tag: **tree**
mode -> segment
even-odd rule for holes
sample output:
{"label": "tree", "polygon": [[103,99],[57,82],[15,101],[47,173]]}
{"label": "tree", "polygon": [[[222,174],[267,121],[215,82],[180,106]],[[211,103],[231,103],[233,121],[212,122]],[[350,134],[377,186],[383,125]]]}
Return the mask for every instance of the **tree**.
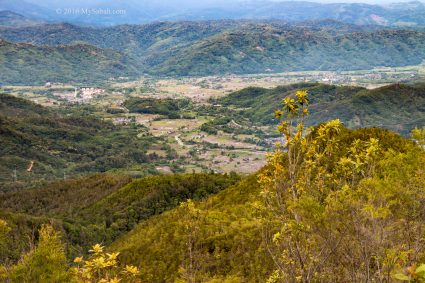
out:
{"label": "tree", "polygon": [[201,281],[198,277],[200,274],[200,258],[199,253],[201,252],[198,247],[198,243],[201,236],[201,229],[199,226],[200,221],[202,218],[201,210],[196,208],[195,203],[190,199],[180,204],[180,225],[181,233],[185,239],[183,243],[184,257],[179,269],[179,277],[178,282],[186,282],[193,283]]}
{"label": "tree", "polygon": [[[365,133],[349,142],[344,136],[347,131],[337,119],[320,125],[313,129],[304,129],[304,119],[308,112],[308,100],[306,91],[298,91],[294,99],[289,97],[284,100],[282,109],[276,111],[274,115],[282,121],[277,128],[284,138],[284,144],[277,144],[275,152],[268,157],[268,164],[261,172],[258,179],[264,201],[264,242],[275,265],[275,271],[270,275],[269,282],[313,282],[317,281],[354,282],[390,282],[395,271],[410,265],[424,256],[424,244],[422,240],[424,236],[425,194],[425,173],[422,165],[425,161],[424,150],[420,147],[411,146],[406,142],[402,152],[395,150],[398,146],[397,139],[385,141],[385,148],[376,137],[376,131],[356,130]],[[419,145],[420,135],[414,132]],[[351,131],[351,136],[356,136],[356,131]]]}
{"label": "tree", "polygon": [[48,225],[43,225],[39,231],[40,237],[37,247],[23,256],[21,262],[9,269],[7,277],[13,282],[70,282],[71,278],[66,267],[68,267],[64,250],[64,246],[61,241],[59,233],[54,230],[52,226]]}

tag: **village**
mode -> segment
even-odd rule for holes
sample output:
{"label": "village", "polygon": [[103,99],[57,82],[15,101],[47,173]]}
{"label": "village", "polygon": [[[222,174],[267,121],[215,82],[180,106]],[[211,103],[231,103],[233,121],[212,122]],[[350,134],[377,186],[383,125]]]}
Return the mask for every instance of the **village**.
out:
{"label": "village", "polygon": [[[351,85],[374,88],[395,82],[414,81],[424,75],[423,65],[400,68],[384,68],[372,70],[358,71],[323,72],[319,71],[309,72],[294,72],[271,74],[213,76],[205,77],[161,78],[143,77],[136,81],[111,80],[107,83],[100,85],[77,85],[55,82],[47,82],[41,86],[2,86],[0,90],[17,96],[24,97],[42,105],[53,107],[64,105],[77,107],[86,105],[90,107],[92,113],[103,120],[110,121],[117,126],[138,127],[140,136],[151,136],[154,140],[148,152],[166,158],[169,162],[156,165],[157,170],[164,173],[201,171],[252,173],[259,169],[265,162],[265,153],[280,139],[272,135],[260,138],[254,133],[249,135],[222,132],[208,133],[201,130],[203,124],[213,120],[213,116],[193,112],[198,107],[207,106],[222,107],[212,103],[210,99],[220,97],[249,86],[271,88],[281,85],[306,82],[317,82],[325,84]],[[145,98],[187,100],[191,101],[192,107],[178,119],[171,119],[163,115],[131,112],[125,106],[125,101],[132,98]],[[232,120],[228,126],[237,130],[243,126]],[[273,133],[273,128],[258,130]]]}

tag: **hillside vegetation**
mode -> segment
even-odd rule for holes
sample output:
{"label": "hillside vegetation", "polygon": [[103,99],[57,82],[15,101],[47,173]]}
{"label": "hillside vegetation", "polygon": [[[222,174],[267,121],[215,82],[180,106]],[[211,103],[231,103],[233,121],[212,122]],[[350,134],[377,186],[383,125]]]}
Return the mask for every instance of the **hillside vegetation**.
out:
{"label": "hillside vegetation", "polygon": [[[389,273],[397,271],[397,267],[423,260],[423,247],[410,252],[407,244],[419,241],[421,235],[417,234],[408,239],[405,223],[406,218],[423,228],[424,223],[420,216],[425,210],[420,203],[423,198],[423,171],[420,164],[424,162],[425,154],[408,141],[383,130],[360,130],[352,131],[342,130],[337,138],[339,147],[335,161],[349,154],[350,146],[356,140],[366,143],[373,137],[383,142],[381,160],[376,163],[378,171],[374,177],[359,177],[355,186],[349,188],[342,185],[332,188],[326,183],[313,188],[307,188],[304,197],[294,204],[287,198],[280,208],[275,202],[273,207],[268,207],[264,198],[267,191],[274,196],[274,187],[270,184],[262,188],[259,178],[273,168],[271,164],[257,175],[251,176],[234,186],[203,202],[187,203],[174,210],[148,220],[115,242],[109,249],[121,253],[120,258],[123,263],[140,266],[142,280],[150,282],[230,282],[265,282],[280,275],[275,264],[276,259],[285,263],[285,251],[280,250],[289,237],[296,237],[296,232],[308,234],[308,242],[301,243],[303,259],[307,260],[311,257],[317,270],[315,276],[338,282],[348,282],[354,275],[361,280],[369,271],[371,278],[380,278],[381,274],[376,266],[408,253],[412,257],[392,266],[385,265]],[[304,222],[298,226],[289,219],[280,219],[285,208],[285,204],[295,207],[303,216]],[[311,249],[322,242],[336,248],[323,260],[320,256],[320,248],[310,255]],[[301,272],[296,263],[282,266],[292,271],[298,276]],[[276,179],[270,176],[270,181],[287,181],[283,176]],[[367,266],[367,260],[375,260],[376,264]],[[385,231],[384,239],[379,239],[380,231]],[[329,172],[335,172],[338,168],[330,166]],[[351,211],[355,213],[356,219],[350,219]],[[289,282],[276,279],[269,282]],[[357,267],[351,270],[351,264]],[[392,203],[397,199],[397,205]]]}
{"label": "hillside vegetation", "polygon": [[[81,82],[85,78],[92,81],[111,77],[140,75],[145,73],[157,76],[192,76],[225,74],[234,73],[238,74],[314,70],[346,70],[369,69],[381,66],[403,66],[420,64],[425,58],[425,33],[420,31],[383,29],[372,26],[358,26],[328,20],[290,24],[278,21],[224,21],[186,22],[162,22],[143,25],[126,25],[103,28],[81,27],[68,24],[51,24],[20,28],[0,28],[0,38],[16,43],[21,42],[36,44],[39,48],[27,45],[14,45],[4,42],[0,48],[5,61],[11,64],[2,64],[4,69],[2,81],[9,83],[39,83],[46,80],[73,81]],[[33,77],[25,75],[33,69],[45,51],[52,57],[49,70],[40,67]],[[11,51],[16,52],[11,60],[6,60]],[[35,60],[28,57],[27,52],[33,52]],[[95,54],[97,58],[91,57],[87,59],[87,54]],[[15,73],[19,71],[24,74],[20,78]],[[63,66],[67,66],[68,73],[63,72]],[[79,70],[78,74],[72,71]]]}
{"label": "hillside vegetation", "polygon": [[89,83],[104,81],[112,77],[125,76],[123,77],[136,76],[140,72],[137,67],[129,58],[122,54],[112,50],[96,48],[96,47],[84,44],[79,44],[63,46],[36,46],[29,44],[15,44],[0,39],[0,83],[5,84],[44,84],[51,81],[58,82],[66,82]]}
{"label": "hillside vegetation", "polygon": [[170,99],[142,98],[133,98],[126,100],[123,104],[130,112],[134,113],[157,114],[165,116],[172,119],[180,118],[180,111],[190,105],[190,101],[183,99]]}
{"label": "hillside vegetation", "polygon": [[240,114],[260,123],[270,124],[277,123],[271,114],[282,101],[282,97],[293,96],[293,90],[301,88],[308,90],[310,97],[310,115],[306,119],[307,125],[316,125],[321,122],[338,118],[348,127],[352,128],[363,127],[379,127],[389,129],[403,134],[407,134],[416,127],[420,127],[424,124],[425,102],[425,89],[423,84],[410,85],[396,84],[370,90],[360,87],[334,86],[315,83],[282,86],[272,89],[252,87],[235,92],[216,101],[226,107],[232,107],[239,110]]}
{"label": "hillside vegetation", "polygon": [[[2,145],[0,149],[0,175],[3,181],[12,181],[13,170],[17,169],[17,181],[37,180],[44,177],[51,179],[64,176],[64,174],[75,175],[91,172],[104,172],[109,170],[126,168],[127,166],[145,164],[146,172],[154,172],[153,168],[147,164],[153,158],[146,153],[149,143],[153,142],[151,137],[137,138],[140,129],[132,127],[118,127],[109,122],[105,122],[91,115],[76,112],[64,113],[40,106],[29,101],[4,94],[0,94],[0,140]],[[31,172],[27,172],[31,161],[35,162]]]}
{"label": "hillside vegetation", "polygon": [[[258,172],[242,179],[235,175],[205,174],[192,174],[146,177],[135,181],[121,176],[104,174],[53,184],[47,187],[0,194],[1,219],[0,228],[3,267],[1,277],[16,282],[81,282],[83,277],[90,283],[103,279],[127,282],[352,282],[377,281],[390,282],[421,280],[424,276],[425,248],[424,244],[425,186],[425,130],[414,129],[410,140],[387,130],[376,128],[346,129],[338,118],[307,129],[304,121],[309,115],[309,104],[314,102],[314,87],[324,88],[320,85],[307,85],[313,92],[291,90],[274,113],[282,140],[268,156],[268,164]],[[39,241],[30,247],[24,240],[38,229]],[[66,258],[84,255],[67,264]],[[87,196],[85,201],[77,202],[78,195]],[[28,251],[21,260],[17,262],[20,252]],[[363,89],[348,88],[356,95]],[[70,199],[67,205],[59,205],[65,199]],[[88,246],[94,246],[87,255]],[[49,221],[50,225],[40,225]]]}
{"label": "hillside vegetation", "polygon": [[190,199],[201,200],[230,186],[239,180],[238,175],[200,174],[172,175],[168,176],[154,176],[133,180],[127,176],[112,174],[97,174],[78,179],[57,182],[30,189],[0,194],[0,217],[9,223],[11,238],[5,242],[9,249],[3,251],[0,255],[0,262],[13,262],[19,259],[19,255],[24,251],[29,249],[35,239],[26,240],[41,227],[41,224],[51,223],[62,232],[70,257],[86,252],[85,248],[98,243],[109,244],[118,237],[129,231],[136,225],[152,216],[160,214],[179,205],[180,202]]}
{"label": "hillside vegetation", "polygon": [[400,66],[420,64],[424,57],[425,37],[423,33],[411,31],[382,31],[344,34],[345,35],[334,35],[324,32],[317,32],[306,29],[284,29],[270,25],[258,25],[252,27],[226,32],[198,41],[189,47],[178,51],[177,56],[169,58],[154,68],[155,72],[159,74],[182,75],[188,76],[213,74],[234,73],[238,74],[295,71],[312,70],[346,70],[369,69],[379,66]]}

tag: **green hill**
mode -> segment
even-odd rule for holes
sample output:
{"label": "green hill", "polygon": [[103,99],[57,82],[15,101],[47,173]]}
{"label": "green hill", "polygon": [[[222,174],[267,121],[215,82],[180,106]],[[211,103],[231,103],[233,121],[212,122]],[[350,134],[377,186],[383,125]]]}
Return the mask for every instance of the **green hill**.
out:
{"label": "green hill", "polygon": [[65,223],[60,219],[66,215],[73,215],[83,208],[95,203],[107,195],[109,195],[131,181],[130,177],[108,174],[95,174],[83,178],[64,181],[63,180],[48,184],[39,185],[34,189],[27,189],[15,192],[0,194],[0,218],[6,221],[11,229],[8,239],[0,247],[0,262],[4,263],[13,262],[19,260],[22,252],[29,250],[36,239],[37,235],[36,233],[42,224],[52,223],[56,229],[63,232],[68,243],[70,252],[75,253],[79,247],[66,236]]}
{"label": "green hill", "polygon": [[[185,282],[191,278],[204,282],[266,282],[276,268],[274,263],[286,260],[283,254],[277,254],[275,260],[270,253],[275,247],[273,243],[265,240],[277,232],[288,233],[285,229],[290,229],[290,220],[276,219],[277,230],[269,231],[267,227],[273,223],[267,222],[284,207],[270,207],[268,212],[264,210],[264,196],[272,187],[262,189],[257,177],[265,172],[267,166],[256,175],[249,176],[237,184],[211,197],[205,201],[186,204],[141,223],[136,228],[113,243],[108,249],[121,252],[120,259],[123,264],[133,264],[140,267],[142,280],[149,282]],[[392,152],[379,163],[379,172],[376,182],[394,182],[394,191],[388,193],[388,200],[382,200],[380,183],[369,183],[365,178],[363,186],[369,188],[371,193],[379,194],[378,199],[385,204],[406,188],[402,184],[414,176],[425,156],[422,152],[412,148],[412,143],[390,132],[377,129],[362,129],[360,130],[342,130],[338,136],[339,141],[335,159],[345,156],[349,152],[352,142],[357,139],[366,142],[372,137],[382,141],[382,150]],[[348,216],[342,220],[342,238],[341,250],[337,250],[324,261],[319,273],[324,272],[326,279],[343,283],[349,279],[344,273],[350,266],[350,262],[345,262],[340,258],[346,256],[357,262],[362,257],[357,255],[358,250],[349,250],[369,234],[378,235],[380,231],[362,231],[357,239],[354,232],[344,226],[350,214],[348,210]],[[299,206],[288,209],[300,209],[302,205],[307,206],[305,214],[311,216],[325,214],[326,208],[333,206],[328,201],[340,193],[342,198],[347,197],[340,188],[319,194],[324,203],[318,204],[314,202],[315,194],[308,195]],[[321,241],[333,236],[326,233],[327,229],[340,220],[325,219],[327,222],[319,217],[311,222],[318,226],[310,230],[306,227],[307,233],[312,233],[312,241]],[[398,205],[390,208],[393,218],[381,226],[386,231],[390,231],[398,218],[409,217],[404,214],[398,214]],[[374,200],[359,194],[359,199],[353,200],[352,209],[367,209],[368,205],[375,206],[366,202]],[[395,250],[399,240],[405,244],[407,239],[401,239],[392,234],[382,241],[390,241]],[[413,198],[414,186],[422,184],[418,178],[409,183],[409,193]],[[343,199],[334,203],[342,205],[341,210],[351,206]],[[327,170],[331,173],[335,168],[336,164],[329,160]],[[401,203],[418,200],[402,197]],[[363,269],[356,269],[357,274],[361,276]],[[345,237],[352,237],[352,242],[346,242]],[[419,196],[422,189],[414,193],[415,197]],[[285,204],[291,205],[290,200],[284,199]],[[363,224],[369,227],[368,220],[364,220]],[[301,225],[298,233],[305,231]],[[325,273],[333,268],[335,273]],[[302,246],[301,252],[305,252],[306,247]],[[417,215],[415,219],[422,223]],[[375,251],[378,247],[369,247]],[[376,265],[370,269],[376,271]]]}
{"label": "green hill", "polygon": [[[2,145],[0,149],[0,176],[3,182],[11,182],[13,170],[17,170],[18,181],[33,181],[43,178],[52,179],[63,178],[64,174],[71,175],[78,175],[90,172],[103,172],[114,169],[122,169],[134,165],[145,167],[144,172],[155,172],[152,166],[147,164],[153,160],[146,152],[149,144],[155,141],[150,137],[137,138],[140,129],[132,127],[118,127],[109,122],[105,122],[89,114],[74,112],[66,113],[43,107],[28,101],[5,94],[0,94],[0,140]],[[26,171],[31,161],[35,161],[32,172]]]}
{"label": "green hill", "polygon": [[[124,266],[131,264],[140,268],[138,278],[144,282],[263,282],[273,279],[303,276],[312,268],[318,268],[312,277],[346,283],[353,275],[360,279],[385,277],[392,283],[394,275],[415,263],[421,263],[424,257],[423,248],[412,254],[410,246],[421,242],[422,234],[417,232],[424,224],[424,172],[425,152],[416,143],[387,130],[375,128],[351,130],[332,124],[323,124],[307,136],[308,145],[297,164],[297,183],[298,197],[294,198],[285,187],[288,162],[286,152],[275,153],[275,159],[256,174],[241,179],[234,175],[206,174],[190,174],[149,177],[133,180],[126,177],[108,174],[97,174],[80,179],[59,182],[32,189],[0,194],[0,218],[6,220],[11,229],[9,236],[0,246],[0,262],[9,266],[17,261],[21,253],[28,250],[37,237],[34,233],[43,223],[49,223],[62,234],[70,258],[84,254],[90,245],[97,243],[108,246],[108,252],[119,252],[119,261]],[[27,272],[44,272],[43,263],[39,263]],[[294,254],[291,246],[299,243],[299,251]],[[292,218],[295,212],[300,218],[296,221]],[[366,265],[372,259],[376,264]],[[411,255],[408,259],[399,255]],[[287,270],[295,273],[282,273]]]}
{"label": "green hill", "polygon": [[239,74],[312,70],[344,70],[367,69],[379,66],[399,66],[420,64],[425,57],[425,33],[410,31],[382,31],[344,34],[335,36],[325,32],[315,32],[308,29],[284,29],[270,25],[259,25],[257,26],[226,32],[201,40],[189,47],[178,51],[177,55],[154,67],[155,72],[159,74],[182,75],[199,75],[233,73]]}
{"label": "green hill", "polygon": [[292,95],[296,89],[303,89],[308,90],[310,97],[310,109],[311,115],[307,117],[307,124],[316,125],[321,122],[338,118],[348,127],[381,127],[405,134],[410,132],[413,128],[422,126],[425,122],[425,89],[423,84],[410,85],[396,84],[370,90],[359,87],[335,86],[313,83],[306,83],[279,87],[272,89],[257,88],[251,87],[232,93],[216,101],[226,107],[241,108],[240,114],[255,121],[267,124],[273,124],[277,123],[271,114],[278,108],[284,97]]}
{"label": "green hill", "polygon": [[255,208],[255,203],[259,201],[260,192],[255,175],[245,179],[236,185],[195,206],[200,212],[192,216],[188,210],[181,207],[152,218],[141,224],[111,245],[110,249],[121,253],[120,259],[125,263],[130,263],[143,266],[142,277],[146,282],[174,282],[179,276],[179,269],[187,259],[189,235],[193,236],[197,246],[192,253],[198,269],[205,270],[204,280],[208,282],[208,273],[217,277],[217,282],[224,282],[223,277],[235,278],[233,282],[262,282],[271,268],[272,264],[261,241],[261,222],[257,219],[258,213]]}
{"label": "green hill", "polygon": [[50,81],[57,82],[67,82],[90,83],[104,81],[111,77],[130,76],[138,76],[139,70],[129,58],[116,51],[99,48],[84,44],[80,44],[64,46],[36,46],[29,44],[14,44],[0,39],[0,82],[3,84],[43,84]]}
{"label": "green hill", "polygon": [[108,244],[118,237],[129,231],[138,223],[172,208],[189,198],[199,200],[203,199],[224,189],[236,183],[240,178],[236,175],[204,174],[193,174],[162,176],[154,176],[132,180],[127,176],[112,174],[94,174],[83,178],[56,182],[21,191],[0,194],[0,217],[11,225],[13,237],[9,240],[10,253],[0,253],[0,261],[11,260],[16,260],[19,253],[28,248],[29,243],[23,240],[39,228],[41,224],[50,222],[55,223],[56,227],[63,232],[71,257],[84,252],[84,248],[99,243]]}
{"label": "green hill", "polygon": [[[51,56],[70,54],[65,60],[53,61],[79,69],[82,74],[69,75],[58,68],[57,76],[52,78],[57,79],[82,80],[85,68],[96,74],[101,70],[105,78],[125,73],[131,75],[146,73],[159,76],[190,76],[235,73],[239,74],[310,70],[344,70],[367,69],[382,66],[403,66],[420,64],[425,58],[425,33],[420,31],[384,29],[373,26],[357,26],[329,20],[289,24],[281,21],[252,21],[244,20],[236,21],[224,20],[222,21],[187,22],[162,22],[143,25],[126,25],[103,28],[80,27],[67,24],[54,24],[20,28],[0,28],[0,38],[14,42],[28,42],[39,45],[44,50],[46,45],[51,46]],[[3,68],[10,73],[6,81],[13,82],[13,73],[26,66],[9,64]],[[87,44],[100,49],[94,51],[97,57],[84,60],[88,48]],[[40,80],[22,76],[21,83],[25,80],[35,82],[45,81],[47,69],[39,74]],[[22,55],[21,60],[30,66],[36,62]],[[97,80],[103,78],[100,74],[87,76]],[[13,49],[31,48],[26,45],[17,45]],[[100,63],[92,67],[91,61]],[[13,47],[3,47],[7,51]],[[17,77],[15,83],[21,82]]]}

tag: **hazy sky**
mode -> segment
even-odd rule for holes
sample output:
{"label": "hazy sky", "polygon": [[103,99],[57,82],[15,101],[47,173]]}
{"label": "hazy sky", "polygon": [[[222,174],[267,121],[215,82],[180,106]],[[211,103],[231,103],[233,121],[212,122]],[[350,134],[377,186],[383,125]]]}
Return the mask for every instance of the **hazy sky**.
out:
{"label": "hazy sky", "polygon": [[[149,3],[151,5],[175,6],[189,8],[193,8],[203,6],[225,6],[231,3],[244,2],[250,1],[263,2],[267,1],[282,2],[281,0],[112,0],[70,0],[66,1],[60,0],[27,0],[25,1],[44,6],[65,7],[73,7],[82,6],[80,7],[90,6],[98,4],[103,3],[113,2],[115,6],[120,2],[127,3],[131,3],[131,2],[139,4],[145,3]],[[306,0],[311,2],[332,3],[339,3],[343,2],[350,3],[361,3],[380,4],[384,4],[396,2],[409,2],[413,0]]]}

